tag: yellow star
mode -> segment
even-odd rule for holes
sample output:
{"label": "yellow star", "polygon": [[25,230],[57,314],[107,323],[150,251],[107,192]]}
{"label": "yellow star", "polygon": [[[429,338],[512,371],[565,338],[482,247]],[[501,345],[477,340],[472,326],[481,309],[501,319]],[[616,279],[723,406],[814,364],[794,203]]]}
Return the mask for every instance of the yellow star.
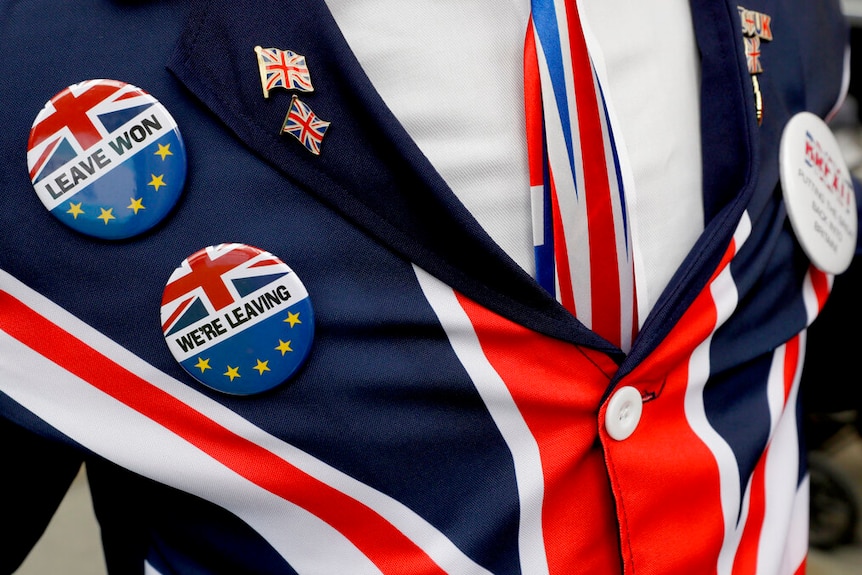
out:
{"label": "yellow star", "polygon": [[74,219],[77,219],[78,215],[85,213],[81,208],[82,202],[77,203],[77,204],[70,202],[70,207],[66,213],[72,214]]}
{"label": "yellow star", "polygon": [[195,367],[199,368],[201,371],[201,373],[204,373],[206,369],[211,369],[211,366],[209,364],[209,359],[205,359],[198,357],[198,361],[195,365]]}
{"label": "yellow star", "polygon": [[159,189],[159,187],[167,185],[163,180],[164,174],[157,176],[151,173],[152,179],[148,184],[149,186],[153,186],[157,192]]}
{"label": "yellow star", "polygon": [[96,218],[104,220],[106,226],[110,220],[115,219],[112,213],[113,207],[106,210],[104,208],[100,208],[101,214]]}
{"label": "yellow star", "polygon": [[257,361],[257,365],[252,369],[254,369],[258,370],[260,375],[262,375],[266,371],[270,371],[270,368],[268,368],[268,360],[266,361],[262,361],[258,359]]}
{"label": "yellow star", "polygon": [[158,151],[155,152],[154,155],[159,155],[164,162],[166,156],[173,155],[170,149],[170,144],[158,144]]}
{"label": "yellow star", "polygon": [[228,365],[227,367],[227,371],[223,375],[228,376],[232,382],[235,378],[241,377],[239,373],[239,367],[233,368]]}
{"label": "yellow star", "polygon": [[290,346],[291,340],[289,340],[285,342],[279,339],[279,345],[274,349],[281,351],[282,356],[288,351],[292,352],[293,351]]}
{"label": "yellow star", "polygon": [[297,323],[302,323],[299,317],[299,312],[296,313],[288,312],[288,318],[282,321],[289,323],[292,329]]}
{"label": "yellow star", "polygon": [[142,202],[143,198],[135,199],[130,197],[131,203],[127,208],[133,210],[136,215],[140,209],[146,209]]}

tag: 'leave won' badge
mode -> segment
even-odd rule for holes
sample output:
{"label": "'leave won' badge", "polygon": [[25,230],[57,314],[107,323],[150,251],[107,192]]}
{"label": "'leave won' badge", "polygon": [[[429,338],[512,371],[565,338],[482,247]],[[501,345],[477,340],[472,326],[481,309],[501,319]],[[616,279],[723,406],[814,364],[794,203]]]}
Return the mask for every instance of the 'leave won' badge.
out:
{"label": "'leave won' badge", "polygon": [[30,131],[27,153],[29,174],[38,197],[51,214],[71,228],[93,237],[112,240],[125,239],[149,230],[164,218],[176,204],[184,184],[186,175],[186,156],[183,142],[176,123],[163,105],[142,89],[117,80],[95,79],[69,86],[50,99],[38,114]]}

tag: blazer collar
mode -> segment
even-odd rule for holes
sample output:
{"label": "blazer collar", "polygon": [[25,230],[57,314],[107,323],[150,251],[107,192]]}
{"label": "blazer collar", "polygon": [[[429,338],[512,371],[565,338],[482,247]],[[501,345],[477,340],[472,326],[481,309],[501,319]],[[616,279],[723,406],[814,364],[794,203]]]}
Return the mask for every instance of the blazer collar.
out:
{"label": "blazer collar", "polygon": [[[381,242],[479,304],[539,332],[621,356],[620,351],[584,327],[502,251],[461,204],[380,98],[355,58],[323,1],[313,0],[239,2],[235,0],[198,1],[167,67],[255,153],[281,171],[290,185],[302,187]],[[283,90],[271,91],[268,99],[263,97],[254,46],[286,48],[305,56],[315,91],[297,94],[318,116],[331,123],[322,142],[320,155],[311,154],[289,136],[278,135],[293,94]]]}

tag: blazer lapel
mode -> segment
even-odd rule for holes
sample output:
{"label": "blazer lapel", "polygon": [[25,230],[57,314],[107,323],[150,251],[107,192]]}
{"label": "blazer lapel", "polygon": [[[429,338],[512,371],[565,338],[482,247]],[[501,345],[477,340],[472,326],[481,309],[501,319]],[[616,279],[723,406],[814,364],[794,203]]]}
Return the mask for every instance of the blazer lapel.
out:
{"label": "blazer lapel", "polygon": [[[393,250],[483,306],[539,332],[615,354],[619,351],[584,327],[541,288],[494,243],[454,195],[382,101],[355,58],[323,1],[310,0],[246,2],[215,0],[198,3],[167,67],[255,153],[281,171],[290,183],[303,188]],[[273,91],[264,99],[254,49],[257,45],[291,50],[305,56],[315,91],[306,93]],[[319,156],[311,153],[290,136],[278,135],[294,93],[298,95],[318,117],[331,123],[323,139]]]}
{"label": "blazer lapel", "polygon": [[742,49],[739,14],[735,3],[709,0],[692,0],[691,7],[695,36],[701,59],[701,91],[700,95],[704,220],[704,231],[667,286],[642,327],[637,343],[620,372],[627,372],[656,348],[707,284],[722,259],[742,216],[753,196],[758,179],[759,151],[756,146],[757,128],[754,112],[754,99]]}

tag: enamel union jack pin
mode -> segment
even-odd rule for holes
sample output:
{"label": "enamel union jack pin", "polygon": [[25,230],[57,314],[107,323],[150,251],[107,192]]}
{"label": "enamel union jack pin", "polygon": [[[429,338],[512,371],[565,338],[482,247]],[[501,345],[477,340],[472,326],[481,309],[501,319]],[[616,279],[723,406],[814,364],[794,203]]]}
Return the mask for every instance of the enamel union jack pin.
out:
{"label": "enamel union jack pin", "polygon": [[307,150],[316,155],[320,155],[320,146],[325,133],[330,125],[330,122],[321,119],[312,111],[310,107],[294,95],[282,126],[281,133],[293,135]]}
{"label": "enamel union jack pin", "polygon": [[292,51],[275,48],[263,48],[259,46],[255,46],[254,50],[256,54],[260,73],[261,84],[264,98],[268,98],[270,91],[279,88],[287,90],[296,90],[307,92],[313,91],[309,70],[306,63],[305,57]]}

